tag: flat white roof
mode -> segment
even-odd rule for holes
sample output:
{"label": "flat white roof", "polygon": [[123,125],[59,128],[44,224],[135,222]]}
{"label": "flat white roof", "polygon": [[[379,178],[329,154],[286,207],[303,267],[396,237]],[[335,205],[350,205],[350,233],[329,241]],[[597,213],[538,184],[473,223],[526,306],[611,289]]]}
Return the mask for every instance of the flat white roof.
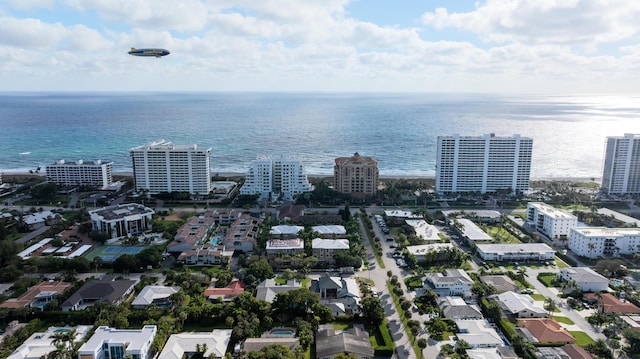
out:
{"label": "flat white roof", "polygon": [[346,234],[346,230],[344,226],[340,225],[320,225],[318,226],[314,226],[313,225],[312,230],[321,234],[331,234],[342,235]]}
{"label": "flat white roof", "polygon": [[419,215],[413,215],[412,211],[394,210],[385,210],[384,212],[387,217],[391,217],[410,218],[414,218],[418,219],[419,218],[423,218]]}
{"label": "flat white roof", "polygon": [[462,226],[462,232],[465,237],[472,241],[491,241],[494,239],[485,232],[472,221],[465,218],[462,218],[457,220]]}
{"label": "flat white roof", "polygon": [[324,249],[345,250],[349,250],[349,241],[346,239],[328,239],[316,238],[312,240],[312,249]]}
{"label": "flat white roof", "polygon": [[430,243],[432,244],[419,245],[407,246],[406,249],[412,254],[416,256],[420,256],[424,255],[428,252],[433,251],[440,251],[449,248],[454,248],[453,244],[449,243]]}
{"label": "flat white roof", "polygon": [[39,249],[54,239],[52,238],[47,238],[43,239],[37,243],[32,245],[19,253],[17,254],[23,259],[28,259],[31,254],[32,253]]}
{"label": "flat white roof", "polygon": [[570,219],[577,219],[577,217],[570,213],[564,210],[558,209],[554,207],[543,202],[528,202],[528,206],[537,208],[536,209],[540,212],[550,217],[558,219],[563,219],[561,218]]}
{"label": "flat white roof", "polygon": [[588,237],[601,237],[603,236],[612,237],[636,236],[640,235],[640,228],[618,228],[596,227],[575,227],[571,229],[579,233],[583,236]]}
{"label": "flat white roof", "polygon": [[44,332],[38,332],[31,335],[28,339],[24,341],[22,345],[15,350],[7,359],[24,359],[45,357],[56,349],[52,343],[53,337],[56,332],[66,330],[76,330],[76,336],[73,341],[76,342],[81,341],[94,326],[80,325],[73,327],[50,327]]}
{"label": "flat white roof", "polygon": [[417,236],[421,238],[426,241],[440,241],[439,231],[436,227],[429,224],[423,219],[406,219],[405,222],[412,227],[415,231]]}
{"label": "flat white roof", "polygon": [[270,230],[269,234],[272,235],[297,235],[300,231],[304,230],[304,227],[300,226],[288,225],[276,225],[278,226],[273,226]]}
{"label": "flat white roof", "polygon": [[546,244],[542,243],[515,243],[513,244],[479,244],[476,246],[478,250],[484,253],[506,254],[509,253],[534,252],[543,253],[555,253],[555,250]]}
{"label": "flat white roof", "polygon": [[271,240],[267,241],[266,246],[266,250],[285,249],[304,249],[304,243],[301,239],[297,238],[296,239],[284,240]]}
{"label": "flat white roof", "polygon": [[155,337],[158,328],[154,325],[146,325],[141,329],[117,329],[106,326],[101,326],[97,328],[91,338],[82,345],[78,351],[79,355],[85,352],[93,353],[98,348],[102,346],[104,342],[119,343],[128,343],[127,351],[135,351],[140,350],[145,347],[146,343],[152,342]]}
{"label": "flat white roof", "polygon": [[86,252],[91,248],[92,248],[92,245],[82,245],[81,247],[68,256],[68,258],[73,258],[79,256],[80,256]]}
{"label": "flat white roof", "polygon": [[138,296],[132,301],[131,305],[148,305],[152,303],[154,299],[169,298],[172,294],[177,293],[181,288],[177,286],[173,287],[166,286],[148,285],[143,288]]}

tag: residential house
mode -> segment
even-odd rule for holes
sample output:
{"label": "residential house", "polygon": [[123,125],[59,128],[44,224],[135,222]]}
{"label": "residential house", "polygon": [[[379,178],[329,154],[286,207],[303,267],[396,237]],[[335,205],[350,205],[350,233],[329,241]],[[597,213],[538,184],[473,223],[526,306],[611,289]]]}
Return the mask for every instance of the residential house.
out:
{"label": "residential house", "polygon": [[520,292],[520,288],[512,279],[505,275],[485,275],[487,276],[482,276],[478,279],[483,283],[489,285],[495,288],[497,293],[501,293],[509,291]]}
{"label": "residential house", "polygon": [[343,278],[335,276],[326,275],[312,281],[311,290],[320,294],[320,302],[330,307],[334,316],[358,314],[359,310],[360,293],[358,284],[354,278]]}
{"label": "residential house", "polygon": [[215,329],[210,332],[188,332],[172,334],[167,341],[163,349],[157,357],[157,359],[175,359],[190,358],[198,352],[202,353],[202,358],[211,358],[220,359],[225,357],[232,333],[232,329]]}
{"label": "residential house", "polygon": [[497,347],[472,349],[467,349],[466,352],[470,359],[519,359],[519,356],[515,352],[512,347],[502,346]]}
{"label": "residential house", "polygon": [[59,223],[63,220],[60,214],[49,211],[43,211],[41,212],[36,212],[22,217],[22,222],[25,227],[30,231],[36,230],[36,229],[44,227],[46,225],[51,225]]}
{"label": "residential house", "polygon": [[473,349],[482,348],[486,348],[504,346],[505,344],[496,330],[489,323],[489,322],[483,319],[467,320],[457,319],[455,323],[458,329],[456,336],[459,340],[465,340]]}
{"label": "residential house", "polygon": [[101,326],[97,328],[91,338],[82,345],[78,350],[78,359],[84,359],[125,358],[128,354],[137,359],[150,359],[152,351],[151,347],[157,333],[157,327],[154,325],[146,325],[141,329],[116,329],[105,326]]}
{"label": "residential house", "polygon": [[225,302],[229,302],[244,292],[245,288],[245,284],[237,280],[233,280],[230,284],[223,288],[217,288],[213,286],[208,287],[204,292],[205,297],[210,300],[221,300]]}
{"label": "residential house", "polygon": [[276,344],[287,347],[289,350],[294,351],[299,344],[299,338],[295,337],[296,329],[294,328],[277,327],[262,334],[260,338],[248,338],[241,344],[242,350],[246,353],[262,350],[265,346]]}
{"label": "residential house", "polygon": [[294,222],[300,219],[300,217],[304,216],[305,206],[303,205],[284,205],[276,208],[276,216],[279,221],[292,221]]}
{"label": "residential house", "polygon": [[458,297],[446,296],[437,298],[437,304],[442,311],[444,317],[455,320],[460,319],[482,319],[484,318],[477,304],[467,304],[462,297]]}
{"label": "residential house", "polygon": [[565,281],[575,283],[582,292],[594,292],[607,291],[609,284],[609,279],[597,273],[588,267],[569,267],[567,268],[562,268],[558,274],[558,277]]}
{"label": "residential house", "polygon": [[640,314],[640,308],[629,301],[620,299],[616,297],[610,293],[602,293],[598,294],[594,293],[587,293],[584,297],[590,300],[596,301],[600,307],[605,313],[628,314]]}
{"label": "residential house", "polygon": [[93,280],[86,283],[66,300],[61,306],[62,311],[81,310],[93,305],[97,302],[104,301],[115,305],[119,304],[127,298],[133,293],[136,280],[115,280],[113,276],[106,276],[99,280]]}
{"label": "residential house", "polygon": [[440,253],[444,251],[450,250],[454,250],[456,247],[451,243],[432,243],[428,244],[407,246],[406,248],[409,253],[415,256],[416,261],[420,262],[427,261],[431,258],[438,258]]}
{"label": "residential house", "polygon": [[405,223],[413,228],[416,236],[420,239],[424,241],[433,242],[441,242],[440,234],[439,230],[435,226],[428,224],[425,220],[421,219],[406,219]]}
{"label": "residential house", "polygon": [[547,316],[547,311],[543,308],[534,305],[534,301],[529,295],[516,293],[512,291],[509,291],[502,293],[495,296],[495,300],[497,301],[501,308],[516,318],[542,318]]}
{"label": "residential house", "polygon": [[332,359],[338,354],[342,353],[349,354],[353,354],[360,359],[374,359],[374,352],[369,335],[361,326],[355,326],[347,330],[337,331],[330,325],[321,325],[318,330],[316,337],[316,359]]}
{"label": "residential house", "polygon": [[424,282],[424,288],[432,290],[440,296],[451,296],[460,295],[464,297],[468,297],[471,296],[471,289],[474,283],[474,282],[463,269],[447,269],[442,273],[427,273]]}
{"label": "residential house", "polygon": [[332,265],[336,263],[334,257],[339,253],[348,253],[350,248],[348,239],[330,239],[316,238],[312,240],[312,255],[316,256],[319,264],[325,264]]}
{"label": "residential house", "polygon": [[151,305],[161,308],[168,308],[171,304],[171,296],[179,291],[181,287],[175,286],[173,287],[157,285],[146,285],[141,291],[131,304],[134,309],[147,309]]}
{"label": "residential house", "polygon": [[562,343],[573,344],[576,340],[567,330],[562,327],[562,325],[552,318],[528,318],[526,319],[517,319],[519,327],[518,329],[523,335],[525,339],[533,342],[546,343]]}
{"label": "residential house", "polygon": [[574,344],[571,344],[560,347],[536,347],[535,353],[538,359],[593,359],[592,355],[584,349]]}
{"label": "residential house", "polygon": [[286,284],[277,284],[275,279],[266,279],[256,286],[256,299],[266,301],[272,303],[278,293],[282,293],[297,289],[303,288],[300,281],[296,279],[292,279],[288,280]]}
{"label": "residential house", "polygon": [[47,358],[53,351],[57,350],[53,343],[53,341],[55,334],[63,331],[68,331],[75,330],[76,334],[73,341],[75,343],[81,342],[93,327],[94,326],[80,325],[81,326],[65,327],[50,327],[44,332],[38,332],[34,333],[28,338],[12,353],[6,359],[34,359]]}
{"label": "residential house", "polygon": [[0,308],[10,308],[33,307],[42,308],[58,296],[73,286],[73,284],[60,281],[55,282],[43,281],[31,287],[24,293],[17,298],[11,298],[0,304]]}

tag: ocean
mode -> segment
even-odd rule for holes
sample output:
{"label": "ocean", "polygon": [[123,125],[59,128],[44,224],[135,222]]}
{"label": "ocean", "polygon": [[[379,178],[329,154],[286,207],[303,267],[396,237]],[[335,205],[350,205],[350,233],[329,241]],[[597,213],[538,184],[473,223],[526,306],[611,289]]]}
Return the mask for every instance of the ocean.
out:
{"label": "ocean", "polygon": [[578,96],[535,96],[456,94],[280,93],[30,93],[0,94],[0,172],[27,172],[59,160],[97,160],[114,161],[114,172],[131,172],[129,149],[161,138],[179,144],[196,144],[200,147],[212,147],[212,173],[245,173],[253,159],[260,154],[291,155],[301,159],[310,175],[332,175],[334,158],[356,153],[377,158],[381,176],[434,177],[437,136],[458,134],[473,136],[494,133],[498,136],[520,135],[533,138],[532,178],[601,178],[605,137],[640,132],[640,97],[604,95]]}

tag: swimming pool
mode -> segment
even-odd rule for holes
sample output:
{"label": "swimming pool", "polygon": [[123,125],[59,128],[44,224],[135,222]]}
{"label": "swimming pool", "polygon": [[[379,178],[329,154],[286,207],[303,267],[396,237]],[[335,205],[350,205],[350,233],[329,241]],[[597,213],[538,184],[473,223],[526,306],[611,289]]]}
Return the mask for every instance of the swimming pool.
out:
{"label": "swimming pool", "polygon": [[611,279],[610,281],[612,285],[616,286],[620,286],[624,284],[624,281],[619,279]]}

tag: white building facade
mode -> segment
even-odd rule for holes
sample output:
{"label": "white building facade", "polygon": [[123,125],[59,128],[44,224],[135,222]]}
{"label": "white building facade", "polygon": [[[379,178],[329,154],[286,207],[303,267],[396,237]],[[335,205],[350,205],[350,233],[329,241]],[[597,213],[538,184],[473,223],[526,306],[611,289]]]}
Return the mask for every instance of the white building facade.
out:
{"label": "white building facade", "polygon": [[156,194],[164,192],[184,192],[192,194],[207,195],[211,192],[212,188],[210,162],[211,148],[202,149],[195,145],[176,145],[163,139],[131,149],[135,189],[146,191],[150,194]]}
{"label": "white building facade", "polygon": [[592,269],[588,267],[569,267],[567,268],[562,268],[558,274],[558,277],[567,282],[574,281],[575,283],[582,292],[594,292],[607,291],[609,284],[609,279],[597,273]]}
{"label": "white building facade", "polygon": [[623,136],[612,136],[606,138],[606,143],[602,183],[602,188],[609,194],[623,195],[624,194],[636,194],[640,193],[640,134],[634,134],[628,133]]}
{"label": "white building facade", "polygon": [[541,261],[554,260],[555,254],[555,250],[546,244],[542,243],[521,243],[517,244],[476,244],[477,254],[483,261]]}
{"label": "white building facade", "polygon": [[510,137],[498,137],[493,134],[479,136],[441,136],[437,138],[436,192],[441,194],[460,192],[479,192],[483,193],[507,190],[526,193],[529,188],[533,142],[531,138],[514,135]]}
{"label": "white building facade", "polygon": [[80,347],[78,351],[78,358],[87,359],[124,358],[129,354],[134,359],[151,359],[151,347],[157,333],[157,327],[154,325],[147,325],[140,329],[116,329],[105,326],[101,326],[97,328],[91,338]]}
{"label": "white building facade", "polygon": [[90,216],[92,224],[92,230],[95,231],[105,233],[111,238],[115,238],[133,235],[137,235],[152,228],[152,217],[155,212],[151,209],[139,204],[132,203],[130,204],[124,204],[106,207],[87,212]]}
{"label": "white building facade", "polygon": [[552,239],[567,238],[571,229],[577,227],[578,223],[577,217],[566,211],[555,208],[545,203],[539,202],[529,202],[527,206],[526,220],[526,224]]}
{"label": "white building facade", "polygon": [[640,228],[617,228],[595,227],[576,227],[571,230],[568,242],[568,248],[576,254],[588,258],[611,257],[617,257],[620,255],[629,255],[640,252]]}
{"label": "white building facade", "polygon": [[93,161],[87,161],[79,160],[75,162],[67,162],[64,160],[59,160],[52,164],[46,166],[46,171],[47,181],[55,183],[59,185],[68,186],[73,186],[84,185],[93,186],[99,189],[106,189],[113,184],[112,169],[113,171],[113,162],[102,162],[101,160]]}
{"label": "white building facade", "polygon": [[260,156],[254,160],[246,174],[244,184],[240,190],[240,194],[245,195],[250,195],[259,194],[261,199],[267,199],[271,196],[272,199],[279,199],[289,200],[293,199],[295,195],[307,192],[313,191],[314,188],[308,180],[304,167],[301,161],[287,156]]}

